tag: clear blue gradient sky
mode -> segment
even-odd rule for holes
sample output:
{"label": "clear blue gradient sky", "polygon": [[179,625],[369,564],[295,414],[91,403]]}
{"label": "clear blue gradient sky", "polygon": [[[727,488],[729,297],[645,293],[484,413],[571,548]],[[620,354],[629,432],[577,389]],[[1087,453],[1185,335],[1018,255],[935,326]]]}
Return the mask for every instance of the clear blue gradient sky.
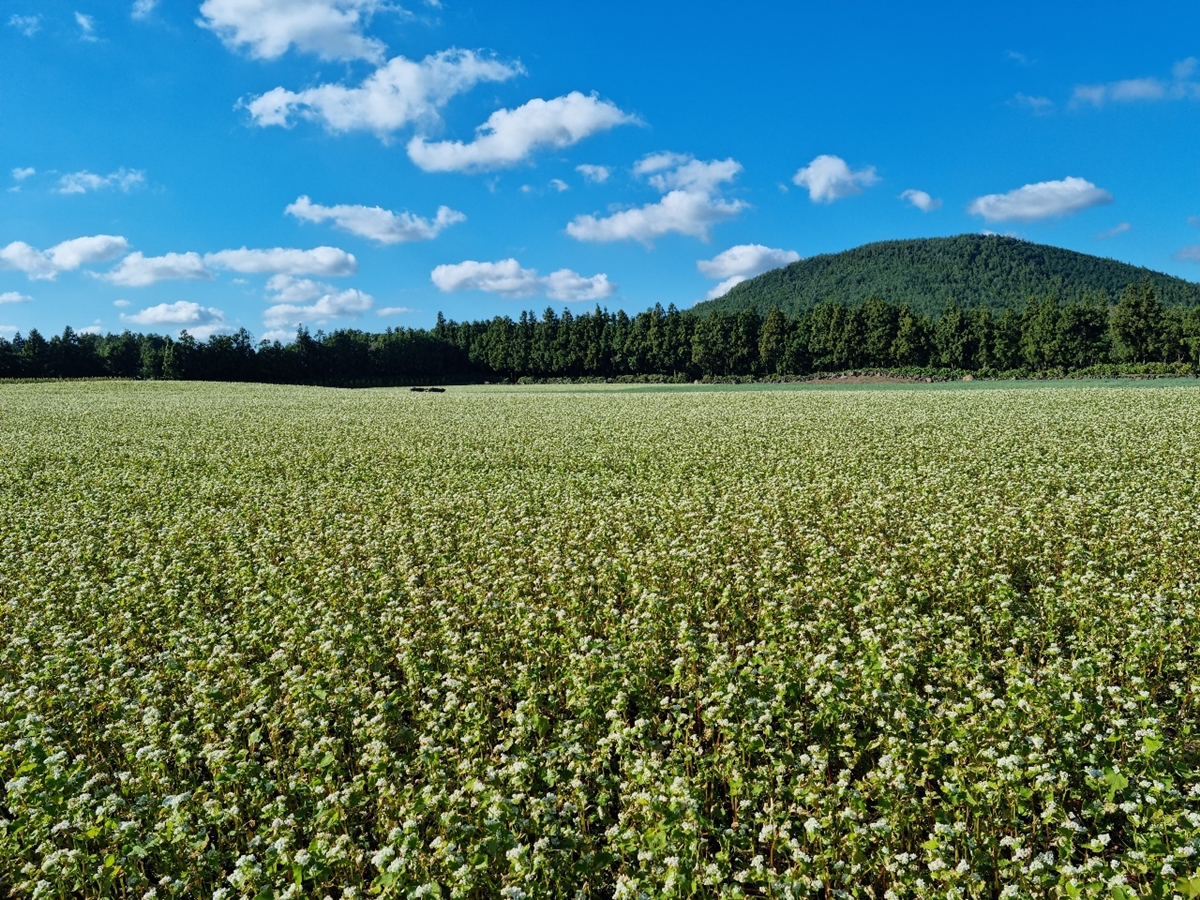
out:
{"label": "clear blue gradient sky", "polygon": [[456,319],[517,315],[523,309],[685,307],[765,268],[878,240],[994,230],[1200,280],[1200,4],[1168,1],[1135,9],[1126,3],[884,4],[610,2],[604,5],[356,0],[0,0],[0,334],[64,328],[206,334],[245,327],[256,336],[288,339],[301,321],[310,328],[428,326],[439,310]]}

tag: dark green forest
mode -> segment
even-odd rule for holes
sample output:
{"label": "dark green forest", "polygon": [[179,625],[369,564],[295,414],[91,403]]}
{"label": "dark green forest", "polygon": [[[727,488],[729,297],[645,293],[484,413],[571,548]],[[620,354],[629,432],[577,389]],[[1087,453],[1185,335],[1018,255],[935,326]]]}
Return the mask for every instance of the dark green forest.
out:
{"label": "dark green forest", "polygon": [[1169,365],[1182,372],[1200,371],[1200,308],[1165,305],[1153,280],[1129,285],[1113,300],[1104,293],[1089,293],[1067,302],[1054,295],[1030,298],[1021,309],[995,313],[986,304],[967,309],[952,300],[936,318],[907,305],[873,296],[856,305],[826,301],[797,316],[773,307],[763,316],[754,308],[701,315],[658,306],[634,316],[600,309],[580,315],[552,310],[460,324],[440,317],[432,329],[390,329],[381,335],[348,329],[313,335],[302,328],[293,343],[255,342],[246,330],[198,341],[184,332],[179,339],[143,334],[78,334],[69,329],[47,340],[36,331],[0,342],[0,378],[109,377],[352,385],[590,378],[672,380],[802,377],[813,373],[869,369],[936,369],[992,375],[1066,374],[1111,366]]}
{"label": "dark green forest", "polygon": [[773,307],[798,316],[833,298],[854,307],[874,295],[932,317],[938,317],[951,298],[964,308],[986,307],[998,315],[1006,310],[1022,311],[1029,297],[1057,296],[1065,305],[1083,299],[1090,294],[1105,293],[1115,298],[1127,285],[1148,280],[1153,284],[1162,303],[1168,307],[1200,305],[1200,284],[1112,260],[1002,236],[969,234],[947,238],[900,240],[869,244],[840,253],[815,256],[766,273],[735,286],[724,296],[695,306],[697,313],[754,309],[764,316]]}

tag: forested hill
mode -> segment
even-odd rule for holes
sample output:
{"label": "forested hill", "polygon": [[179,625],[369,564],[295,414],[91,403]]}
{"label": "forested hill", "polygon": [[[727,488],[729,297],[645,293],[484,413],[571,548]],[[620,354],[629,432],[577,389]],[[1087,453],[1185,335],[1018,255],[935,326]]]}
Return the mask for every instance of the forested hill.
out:
{"label": "forested hill", "polygon": [[1151,280],[1164,306],[1200,307],[1200,284],[1105,258],[1001,236],[968,234],[954,237],[877,242],[835,254],[818,255],[763,274],[738,285],[722,297],[698,304],[692,309],[699,314],[719,310],[727,312],[753,308],[763,315],[774,306],[794,315],[806,312],[823,302],[838,302],[854,306],[873,295],[893,304],[910,306],[915,312],[937,317],[951,297],[962,308],[986,307],[998,313],[1008,309],[1020,312],[1031,297],[1055,296],[1065,304],[1102,291],[1113,301],[1130,284]]}

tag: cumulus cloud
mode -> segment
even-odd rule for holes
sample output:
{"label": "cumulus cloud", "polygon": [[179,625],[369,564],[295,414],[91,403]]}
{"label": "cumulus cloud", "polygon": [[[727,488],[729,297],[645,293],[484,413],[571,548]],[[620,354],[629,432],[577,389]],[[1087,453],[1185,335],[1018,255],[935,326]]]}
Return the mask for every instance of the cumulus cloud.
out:
{"label": "cumulus cloud", "polygon": [[388,307],[377,309],[377,315],[381,317],[389,317],[399,315],[415,313],[418,310],[402,306]]}
{"label": "cumulus cloud", "polygon": [[1097,238],[1102,239],[1108,239],[1131,230],[1133,226],[1128,222],[1122,222],[1111,228],[1097,234]]}
{"label": "cumulus cloud", "polygon": [[795,251],[771,248],[758,244],[735,245],[709,260],[697,260],[697,268],[705,277],[722,280],[719,284],[709,291],[704,299],[708,300],[722,296],[737,284],[762,273],[798,261],[802,257]]}
{"label": "cumulus cloud", "polygon": [[11,172],[13,180],[20,182],[36,174],[36,169],[29,167],[24,168],[13,168]]}
{"label": "cumulus cloud", "polygon": [[312,202],[308,196],[302,196],[285,208],[285,213],[303,220],[318,223],[331,220],[336,227],[383,244],[390,244],[433,239],[446,227],[467,220],[465,215],[446,206],[439,207],[435,218],[431,220],[407,212],[395,213],[377,206],[347,205],[324,206]]}
{"label": "cumulus cloud", "polygon": [[334,247],[323,246],[308,250],[278,248],[268,249],[232,249],[206,254],[203,259],[206,266],[234,271],[245,274],[283,274],[295,276],[309,275],[337,276],[354,274],[358,267],[357,260],[353,255]]}
{"label": "cumulus cloud", "polygon": [[115,188],[127,193],[135,187],[145,184],[145,176],[143,170],[131,170],[122,168],[105,176],[98,175],[85,170],[64,175],[60,178],[57,192],[61,194],[79,194],[111,188]]}
{"label": "cumulus cloud", "polygon": [[544,293],[549,299],[565,302],[599,300],[611,296],[619,287],[609,281],[605,273],[586,278],[569,269],[561,269],[543,277],[534,269],[523,268],[516,259],[510,258],[496,262],[481,262],[470,260],[450,265],[439,265],[431,273],[431,279],[437,288],[444,292],[476,290],[492,293],[511,299],[529,297]]}
{"label": "cumulus cloud", "polygon": [[1146,101],[1200,99],[1200,83],[1195,77],[1200,60],[1190,57],[1176,63],[1172,68],[1171,78],[1142,77],[1097,84],[1079,85],[1074,88],[1071,105],[1100,107],[1110,103],[1124,103]]}
{"label": "cumulus cloud", "polygon": [[153,12],[158,4],[159,0],[135,0],[132,7],[131,14],[135,20],[140,20],[148,18]]}
{"label": "cumulus cloud", "polygon": [[40,28],[41,17],[38,15],[32,15],[26,16],[13,14],[9,17],[8,25],[14,28],[26,37],[33,37]]}
{"label": "cumulus cloud", "polygon": [[11,292],[0,293],[0,304],[11,304],[29,302],[34,298],[15,292]]}
{"label": "cumulus cloud", "polygon": [[286,274],[273,276],[268,283],[268,299],[273,303],[263,314],[264,325],[274,333],[289,328],[295,329],[305,322],[321,324],[333,318],[356,317],[373,306],[374,300],[369,294],[353,289],[338,292],[333,286],[306,279],[298,279]]}
{"label": "cumulus cloud", "polygon": [[602,165],[586,164],[581,164],[576,167],[576,171],[582,175],[584,179],[592,183],[602,183],[608,180],[611,174],[611,170],[607,167]]}
{"label": "cumulus cloud", "polygon": [[711,226],[734,216],[748,206],[742,201],[719,197],[720,186],[733,180],[743,167],[733,159],[703,162],[682,154],[658,153],[643,158],[634,166],[634,174],[647,179],[648,183],[664,195],[659,202],[615,212],[607,216],[579,215],[567,225],[567,233],[578,240],[599,242],[635,239],[649,246],[655,238],[670,233],[686,234],[708,241]]}
{"label": "cumulus cloud", "polygon": [[253,120],[259,126],[289,126],[296,116],[318,122],[331,132],[370,131],[382,138],[411,123],[433,123],[439,120],[438,112],[450,99],[482,82],[502,82],[522,72],[521,66],[483,57],[471,51],[452,49],[429,56],[418,62],[401,57],[394,57],[355,87],[330,83],[297,92],[278,87],[245,103]]}
{"label": "cumulus cloud", "polygon": [[798,170],[793,177],[793,183],[809,190],[810,199],[814,202],[829,203],[842,198],[861,193],[863,189],[877,183],[879,179],[872,165],[856,171],[851,169],[845,161],[838,156],[825,154],[816,157],[808,165]]}
{"label": "cumulus cloud", "polygon": [[968,208],[969,213],[983,217],[987,222],[1002,221],[1031,222],[1075,213],[1094,206],[1112,203],[1112,194],[1081,178],[1068,177],[1058,181],[1049,181],[1026,185],[1003,194],[994,194],[982,196],[972,201]]}
{"label": "cumulus cloud", "polygon": [[908,203],[915,208],[927,213],[936,210],[942,206],[942,200],[934,198],[925,191],[914,189],[908,189],[901,193],[900,198]]}
{"label": "cumulus cloud", "polygon": [[199,25],[214,32],[230,50],[242,50],[257,59],[276,59],[292,48],[329,60],[365,60],[376,63],[384,58],[385,44],[364,34],[364,29],[374,12],[396,8],[383,0],[205,0],[200,7]]}
{"label": "cumulus cloud", "polygon": [[0,268],[14,269],[23,272],[30,280],[54,280],[60,272],[79,269],[82,265],[110,260],[127,251],[129,246],[125,238],[111,235],[96,235],[65,241],[45,251],[38,250],[24,242],[16,241],[0,249]]}
{"label": "cumulus cloud", "polygon": [[168,280],[210,280],[214,277],[208,270],[199,254],[194,252],[180,253],[168,253],[162,256],[146,258],[141,252],[135,252],[125,257],[115,269],[96,277],[116,285],[132,287],[144,287]]}
{"label": "cumulus cloud", "polygon": [[408,154],[416,165],[426,171],[483,171],[516,165],[540,149],[560,149],[573,145],[594,134],[637,121],[610,102],[576,91],[550,100],[534,99],[515,109],[501,109],[491,114],[486,122],[477,128],[474,140],[469,143],[458,141],[430,142],[422,136],[414,137],[408,144]]}
{"label": "cumulus cloud", "polygon": [[224,313],[219,309],[203,306],[191,301],[179,301],[172,303],[163,303],[149,307],[130,315],[122,313],[120,317],[122,322],[147,327],[171,330],[186,330],[195,337],[205,339],[212,334],[227,330]]}

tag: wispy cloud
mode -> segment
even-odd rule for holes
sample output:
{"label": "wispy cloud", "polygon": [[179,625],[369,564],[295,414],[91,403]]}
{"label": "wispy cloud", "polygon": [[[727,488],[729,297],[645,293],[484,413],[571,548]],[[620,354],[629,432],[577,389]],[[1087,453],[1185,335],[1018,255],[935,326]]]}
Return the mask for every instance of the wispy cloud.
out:
{"label": "wispy cloud", "polygon": [[13,28],[26,37],[31,38],[40,30],[41,20],[40,15],[21,15],[13,14],[8,20],[8,25]]}
{"label": "wispy cloud", "polygon": [[1108,239],[1129,231],[1133,228],[1129,222],[1122,222],[1111,228],[1100,232],[1095,236],[1100,239]]}
{"label": "wispy cloud", "polygon": [[351,205],[344,204],[328,206],[313,203],[309,197],[303,195],[285,209],[285,213],[301,220],[318,223],[330,221],[338,228],[383,244],[391,244],[434,239],[448,226],[466,221],[465,215],[446,206],[441,206],[433,219],[423,218],[408,212],[395,213],[377,206]]}
{"label": "wispy cloud", "polygon": [[98,40],[95,31],[95,22],[93,17],[79,12],[75,12],[74,17],[77,24],[80,29],[80,39],[84,41],[93,42]]}
{"label": "wispy cloud", "polygon": [[149,17],[157,7],[159,0],[134,0],[131,11],[132,18],[136,20],[143,20]]}
{"label": "wispy cloud", "polygon": [[12,304],[30,302],[33,298],[30,296],[11,291],[10,292],[0,293],[0,304]]}
{"label": "wispy cloud", "polygon": [[1050,98],[1043,96],[1029,95],[1024,93],[1018,92],[1011,102],[1012,105],[1030,110],[1036,115],[1044,115],[1054,111],[1056,104]]}
{"label": "wispy cloud", "polygon": [[85,170],[64,175],[60,178],[57,193],[64,194],[80,194],[107,189],[114,188],[127,193],[136,187],[144,185],[145,181],[144,171],[121,168],[115,172],[102,176]]}
{"label": "wispy cloud", "polygon": [[1075,107],[1087,106],[1100,107],[1113,103],[1126,103],[1151,101],[1200,100],[1200,81],[1195,80],[1200,61],[1193,56],[1175,63],[1170,78],[1142,77],[1095,84],[1077,85],[1074,90],[1071,103]]}

